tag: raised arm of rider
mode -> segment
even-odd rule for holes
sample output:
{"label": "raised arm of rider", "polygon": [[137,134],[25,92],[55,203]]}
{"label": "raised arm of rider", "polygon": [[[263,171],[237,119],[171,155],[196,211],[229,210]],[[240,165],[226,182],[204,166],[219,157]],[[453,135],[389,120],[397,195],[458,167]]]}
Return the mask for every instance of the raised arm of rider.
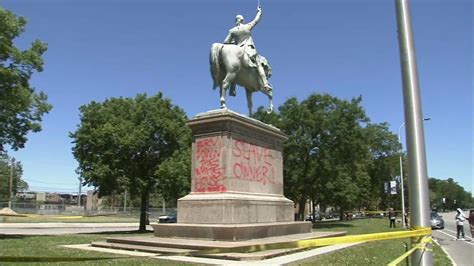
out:
{"label": "raised arm of rider", "polygon": [[250,26],[250,30],[251,29],[260,21],[262,13],[262,11],[261,7],[258,7],[257,9],[257,13],[255,18],[254,19],[254,20],[247,24]]}

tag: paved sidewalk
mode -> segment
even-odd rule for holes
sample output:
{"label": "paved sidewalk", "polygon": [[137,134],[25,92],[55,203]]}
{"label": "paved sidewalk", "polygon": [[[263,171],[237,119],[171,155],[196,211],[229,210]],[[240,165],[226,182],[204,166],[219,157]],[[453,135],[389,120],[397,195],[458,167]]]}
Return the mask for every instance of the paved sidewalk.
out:
{"label": "paved sidewalk", "polygon": [[[139,224],[137,223],[0,223],[0,236],[3,235],[57,235],[70,234],[89,233],[113,232],[138,230]],[[152,230],[152,226],[147,226],[147,230]]]}
{"label": "paved sidewalk", "polygon": [[0,229],[7,228],[76,228],[81,227],[79,228],[102,227],[138,227],[139,223],[71,223],[57,222],[52,223],[0,223]]}
{"label": "paved sidewalk", "polygon": [[311,259],[319,255],[333,252],[360,244],[362,243],[352,243],[350,244],[343,244],[328,246],[310,250],[263,260],[259,261],[239,261],[209,258],[186,256],[162,255],[158,255],[154,253],[119,250],[104,248],[91,247],[91,244],[65,245],[64,247],[86,250],[125,255],[134,256],[155,258],[159,260],[173,261],[177,263],[194,263],[202,265],[285,265],[293,263],[300,263]]}

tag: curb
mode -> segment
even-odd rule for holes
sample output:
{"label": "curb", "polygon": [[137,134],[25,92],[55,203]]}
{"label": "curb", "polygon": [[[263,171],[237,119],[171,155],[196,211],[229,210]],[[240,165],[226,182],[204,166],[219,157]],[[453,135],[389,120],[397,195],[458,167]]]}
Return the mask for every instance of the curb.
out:
{"label": "curb", "polygon": [[433,240],[442,250],[451,262],[453,266],[457,266],[457,265],[453,259],[442,245],[441,246],[435,238],[433,238]]}

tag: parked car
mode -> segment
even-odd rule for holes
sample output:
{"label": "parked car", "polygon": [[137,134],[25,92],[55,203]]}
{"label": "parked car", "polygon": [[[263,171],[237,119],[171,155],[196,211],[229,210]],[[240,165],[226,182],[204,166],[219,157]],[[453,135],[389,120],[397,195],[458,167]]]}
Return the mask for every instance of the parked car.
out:
{"label": "parked car", "polygon": [[431,228],[434,229],[444,229],[445,225],[445,223],[442,217],[438,213],[433,211],[432,213],[431,211]]}
{"label": "parked car", "polygon": [[161,215],[163,216],[159,216],[158,222],[161,223],[175,223],[177,222],[177,218],[176,215]]}
{"label": "parked car", "polygon": [[327,219],[331,219],[335,218],[333,214],[331,213],[326,213],[325,218]]}
{"label": "parked car", "polygon": [[315,213],[314,215],[312,214],[308,214],[306,217],[305,221],[316,221],[321,220],[321,217],[319,213]]}

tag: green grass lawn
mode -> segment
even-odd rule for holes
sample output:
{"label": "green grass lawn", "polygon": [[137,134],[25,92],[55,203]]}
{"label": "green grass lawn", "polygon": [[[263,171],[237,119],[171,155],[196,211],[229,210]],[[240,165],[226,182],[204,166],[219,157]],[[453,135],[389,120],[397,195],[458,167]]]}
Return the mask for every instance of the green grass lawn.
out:
{"label": "green grass lawn", "polygon": [[[407,251],[405,246],[410,244],[410,238],[400,239],[381,241],[369,242],[335,252],[321,255],[313,259],[294,265],[386,265],[400,256]],[[387,219],[365,219],[363,220],[356,220],[345,222],[323,222],[314,224],[313,228],[317,231],[324,231],[328,230],[341,231],[347,231],[349,235],[395,231],[404,229],[398,223],[396,228],[389,228],[389,223]],[[449,259],[439,246],[434,243],[433,259],[434,265],[452,265]],[[403,263],[399,265],[407,265]]]}
{"label": "green grass lawn", "polygon": [[0,265],[11,265],[21,263],[21,265],[61,264],[74,265],[155,265],[184,265],[180,263],[171,262],[149,258],[135,257],[98,252],[73,249],[59,246],[62,245],[85,244],[94,241],[104,240],[107,237],[111,237],[136,235],[147,236],[153,233],[140,234],[133,232],[126,234],[121,232],[117,234],[84,234],[53,236],[28,236],[24,237],[18,236],[14,237],[0,236]]}
{"label": "green grass lawn", "polygon": [[[184,265],[181,262],[177,263],[149,258],[135,257],[90,251],[86,251],[62,247],[59,245],[84,244],[114,236],[151,235],[151,233],[141,234],[134,232],[127,233],[121,232],[116,234],[111,233],[66,235],[58,236],[31,236],[19,237],[0,236],[0,265],[23,263],[23,265],[38,264],[96,265],[157,265]],[[405,252],[404,243],[409,243],[409,239],[399,239],[366,243],[332,253],[322,255],[297,265],[385,265]],[[355,234],[372,233],[399,230],[403,228],[389,229],[387,219],[367,219],[347,222],[323,222],[314,224],[314,230],[327,231],[346,231],[351,235]],[[434,265],[451,265],[449,260],[441,249],[434,245]]]}

